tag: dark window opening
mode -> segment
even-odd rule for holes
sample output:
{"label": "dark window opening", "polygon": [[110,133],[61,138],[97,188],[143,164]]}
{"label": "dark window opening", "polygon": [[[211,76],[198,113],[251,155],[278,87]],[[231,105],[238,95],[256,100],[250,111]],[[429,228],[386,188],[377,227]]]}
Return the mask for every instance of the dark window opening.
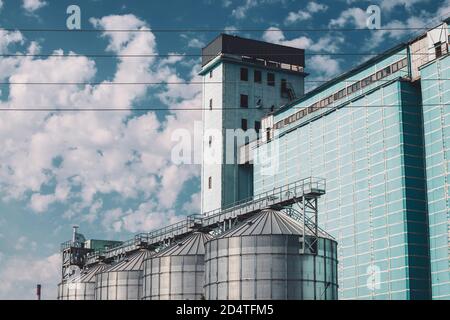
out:
{"label": "dark window opening", "polygon": [[211,70],[209,74],[209,77],[212,78],[213,76],[213,71]]}
{"label": "dark window opening", "polygon": [[270,86],[275,86],[275,74],[273,73],[268,73],[267,76],[267,84]]}
{"label": "dark window opening", "polygon": [[209,140],[208,144],[209,142],[209,147],[211,147],[212,143],[212,136],[209,136]]}
{"label": "dark window opening", "polygon": [[213,99],[210,99],[209,102],[209,109],[212,110],[213,106]]}
{"label": "dark window opening", "polygon": [[438,58],[442,56],[442,49],[441,42],[439,42],[435,44],[435,54],[436,58]]}
{"label": "dark window opening", "polygon": [[383,76],[383,72],[382,71],[378,71],[376,74],[376,80],[380,80]]}
{"label": "dark window opening", "polygon": [[259,121],[255,121],[255,128],[256,132],[259,132],[261,128],[261,122]]}
{"label": "dark window opening", "polygon": [[240,97],[240,107],[243,108],[248,108],[248,95],[241,94]]}
{"label": "dark window opening", "polygon": [[242,130],[246,131],[248,128],[247,119],[241,119],[241,126]]}
{"label": "dark window opening", "polygon": [[393,73],[397,71],[398,71],[399,67],[399,63],[394,63],[391,68]]}
{"label": "dark window opening", "polygon": [[345,94],[346,90],[344,89],[341,90],[334,94],[334,100],[342,99],[344,96],[345,98]]}
{"label": "dark window opening", "polygon": [[240,71],[240,77],[241,81],[248,81],[248,69],[246,68],[241,68]]}
{"label": "dark window opening", "polygon": [[212,177],[209,177],[208,180],[208,189],[212,189]]}
{"label": "dark window opening", "polygon": [[257,70],[255,70],[254,73],[254,82],[257,83],[261,83],[262,81],[262,75],[261,71]]}
{"label": "dark window opening", "polygon": [[266,131],[266,140],[269,141],[271,140],[271,132],[270,128],[267,128]]}

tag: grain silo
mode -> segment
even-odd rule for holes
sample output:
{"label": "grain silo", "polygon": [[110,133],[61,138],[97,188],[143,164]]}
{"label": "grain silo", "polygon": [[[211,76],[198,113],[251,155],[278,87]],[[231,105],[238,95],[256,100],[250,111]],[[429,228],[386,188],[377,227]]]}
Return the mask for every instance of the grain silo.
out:
{"label": "grain silo", "polygon": [[81,273],[73,278],[63,282],[58,285],[58,300],[95,300],[95,287],[96,285],[95,278],[97,274],[105,270],[109,266],[103,263],[99,263],[95,265],[81,271]]}
{"label": "grain silo", "polygon": [[178,243],[147,259],[144,264],[144,299],[149,300],[200,300],[204,295],[204,272],[205,268],[204,261],[205,247],[204,245],[206,241],[212,238],[210,235],[199,232],[194,232]]}
{"label": "grain silo", "polygon": [[300,223],[281,212],[273,210],[263,210],[238,226],[227,231],[217,238],[212,239],[206,243],[205,264],[205,297],[209,300],[223,300],[286,299],[293,300],[324,299],[328,300],[337,299],[337,244],[328,234],[321,232],[315,234]]}
{"label": "grain silo", "polygon": [[142,296],[142,285],[143,263],[145,259],[151,255],[150,251],[144,249],[140,249],[132,253],[117,263],[108,268],[102,272],[96,275],[96,300],[139,300]]}

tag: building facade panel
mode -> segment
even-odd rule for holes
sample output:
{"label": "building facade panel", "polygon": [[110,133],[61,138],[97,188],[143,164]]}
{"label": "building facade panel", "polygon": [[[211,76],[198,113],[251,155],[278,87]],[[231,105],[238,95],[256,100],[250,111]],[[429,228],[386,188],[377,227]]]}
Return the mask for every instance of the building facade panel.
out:
{"label": "building facade panel", "polygon": [[449,203],[449,183],[450,179],[449,168],[450,144],[450,87],[448,79],[450,79],[450,59],[448,55],[423,66],[420,71],[423,101],[424,135],[427,184],[430,242],[431,275],[433,299],[450,299],[450,226]]}
{"label": "building facade panel", "polygon": [[[308,176],[324,177],[327,182],[326,194],[320,199],[319,224],[336,238],[339,244],[339,263],[340,299],[421,299],[429,297],[429,278],[424,171],[420,155],[424,151],[420,137],[421,123],[420,90],[406,81],[395,81],[384,84],[374,91],[359,96],[346,106],[334,111],[323,109],[327,114],[309,121],[305,121],[296,128],[291,128],[278,138],[279,148],[277,160],[279,169],[272,175],[262,175],[259,166],[255,167],[255,193],[261,193]],[[297,110],[307,103],[299,103]]]}

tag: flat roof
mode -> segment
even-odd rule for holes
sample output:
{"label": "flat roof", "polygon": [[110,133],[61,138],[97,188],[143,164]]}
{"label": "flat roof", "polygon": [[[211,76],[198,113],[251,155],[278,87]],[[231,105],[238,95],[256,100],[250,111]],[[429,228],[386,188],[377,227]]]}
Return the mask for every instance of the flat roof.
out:
{"label": "flat roof", "polygon": [[273,112],[274,115],[279,114],[284,112],[289,109],[293,106],[315,95],[320,92],[325,90],[333,85],[342,81],[361,71],[377,62],[384,60],[388,56],[404,49],[408,47],[409,45],[422,37],[427,34],[427,32],[439,26],[444,23],[450,23],[450,17],[442,19],[440,23],[436,24],[432,27],[426,27],[427,31],[423,31],[420,35],[414,37],[409,40],[400,43],[371,58],[366,61],[335,77],[308,92],[303,96],[296,99],[278,109]]}
{"label": "flat roof", "polygon": [[262,41],[244,38],[237,36],[225,34],[221,34],[213,40],[207,46],[202,49],[202,66],[204,66],[220,54],[232,54],[281,63],[282,63],[304,67],[305,61],[304,49],[300,49]]}

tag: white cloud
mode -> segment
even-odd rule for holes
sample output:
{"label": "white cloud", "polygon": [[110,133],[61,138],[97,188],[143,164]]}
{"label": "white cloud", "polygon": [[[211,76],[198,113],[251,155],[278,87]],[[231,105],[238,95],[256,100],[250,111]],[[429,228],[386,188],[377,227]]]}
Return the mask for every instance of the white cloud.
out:
{"label": "white cloud", "polygon": [[336,75],[342,71],[337,60],[334,59],[329,56],[323,55],[317,56],[313,56],[307,60],[307,66],[316,73],[313,75],[316,76],[315,79],[320,78],[328,80],[332,77]]}
{"label": "white cloud", "polygon": [[[202,118],[200,112],[172,111],[163,121],[152,112],[131,117],[130,111],[118,112],[9,112],[0,118],[0,135],[7,138],[0,140],[0,192],[4,200],[11,199],[25,200],[35,212],[46,212],[55,202],[69,205],[63,216],[73,218],[84,212],[86,221],[95,221],[102,206],[97,201],[98,196],[116,193],[125,199],[133,199],[146,202],[152,199],[159,205],[155,210],[163,214],[172,208],[185,182],[199,174],[198,166],[189,165],[174,166],[171,162],[171,134],[177,127],[192,130],[193,122]],[[75,108],[131,108],[152,90],[152,96],[169,105],[169,109],[198,107],[201,103],[201,87],[181,84],[155,88],[144,85],[126,86],[96,85],[81,86],[71,85],[60,86],[57,91],[53,86],[11,86],[7,100],[0,103],[1,108],[31,108],[44,107]],[[89,82],[98,74],[95,62],[85,57],[72,57],[49,57],[44,59],[27,57],[16,57],[9,65],[4,67],[11,82]],[[147,57],[128,59],[119,57],[117,67],[112,82],[151,82],[166,81],[181,82],[186,81],[177,75],[174,64],[181,61],[182,57],[157,60],[153,57]],[[103,36],[108,40],[107,50],[119,54],[138,52],[146,54],[157,53],[156,40],[152,32],[132,33],[111,33],[105,32]],[[96,27],[104,29],[149,29],[146,23],[131,15],[111,16],[90,20]],[[150,224],[142,218],[142,213],[130,212],[120,229],[135,230],[137,225],[146,226]],[[54,184],[54,192],[42,192],[44,187]],[[30,45],[28,50],[40,50],[36,44]],[[192,80],[199,81],[192,68]],[[55,54],[63,54],[63,50],[56,50]]]}
{"label": "white cloud", "polygon": [[7,47],[13,44],[19,44],[23,43],[24,39],[23,35],[18,31],[12,31],[14,32],[4,30],[0,30],[0,53],[6,53]]}
{"label": "white cloud", "polygon": [[365,28],[366,26],[367,16],[365,11],[359,8],[353,7],[355,8],[350,8],[343,11],[337,19],[331,19],[329,23],[330,27],[343,27],[347,25],[352,25],[356,27],[357,28]]}
{"label": "white cloud", "polygon": [[4,5],[3,0],[0,0],[0,11],[1,11]]}
{"label": "white cloud", "polygon": [[5,260],[0,271],[0,299],[10,300],[14,299],[31,300],[36,299],[36,284],[42,284],[42,299],[56,299],[57,292],[56,288],[60,278],[61,259],[59,254],[54,254],[45,258],[37,258],[29,256],[15,256]]}
{"label": "white cloud", "polygon": [[310,1],[307,6],[307,10],[312,13],[322,12],[327,10],[328,8],[328,6],[324,4],[321,4],[316,2]]}
{"label": "white cloud", "polygon": [[309,12],[301,11],[301,10],[297,12],[290,12],[288,15],[288,16],[285,21],[286,24],[291,24],[302,21],[308,20],[312,18],[312,16]]}
{"label": "white cloud", "polygon": [[203,48],[205,45],[206,44],[202,41],[196,38],[192,38],[194,39],[189,40],[188,45],[188,47],[193,48]]}
{"label": "white cloud", "polygon": [[200,212],[201,194],[199,191],[198,193],[192,194],[189,202],[185,203],[183,206],[183,210],[184,210],[188,213],[193,214],[197,214]]}
{"label": "white cloud", "polygon": [[328,6],[324,4],[320,4],[312,1],[307,4],[306,9],[300,10],[296,12],[289,12],[289,13],[285,21],[285,24],[291,24],[311,19],[315,13],[326,11],[328,8]]}
{"label": "white cloud", "polygon": [[381,9],[384,10],[391,11],[398,6],[404,6],[406,10],[411,10],[413,7],[419,3],[424,2],[428,2],[431,0],[381,0],[380,3]]}
{"label": "white cloud", "polygon": [[22,6],[28,13],[32,13],[47,5],[47,2],[42,0],[23,0],[23,2]]}
{"label": "white cloud", "polygon": [[232,1],[230,0],[222,0],[222,6],[225,8],[227,8],[231,6],[232,5]]}
{"label": "white cloud", "polygon": [[146,203],[142,203],[135,211],[131,209],[124,211],[118,208],[106,211],[103,215],[102,220],[102,224],[107,229],[116,232],[127,231],[135,233],[138,232],[146,232],[180,221],[182,217],[175,215],[174,210],[168,210],[160,211],[159,205],[152,201],[147,201]]}
{"label": "white cloud", "polygon": [[239,6],[232,10],[232,16],[236,18],[237,19],[243,19],[246,17],[248,9],[249,10],[257,6],[258,5],[258,1],[256,0],[245,0],[244,4],[240,6]]}
{"label": "white cloud", "polygon": [[281,29],[274,27],[269,27],[263,35],[263,40],[269,42],[299,48],[306,49],[317,52],[337,52],[340,44],[344,43],[344,38],[339,35],[326,35],[321,37],[316,41],[306,36],[302,36],[288,40]]}

